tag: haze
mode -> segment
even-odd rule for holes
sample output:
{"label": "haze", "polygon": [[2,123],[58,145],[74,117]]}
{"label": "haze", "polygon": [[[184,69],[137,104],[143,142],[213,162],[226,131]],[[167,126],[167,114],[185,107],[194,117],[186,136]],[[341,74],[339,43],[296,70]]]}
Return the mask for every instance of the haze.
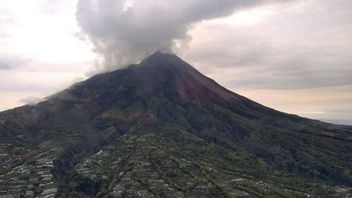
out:
{"label": "haze", "polygon": [[258,0],[241,1],[233,0],[150,1],[85,0],[77,1],[53,0],[34,0],[30,1],[6,0],[0,2],[0,110],[4,110],[25,104],[35,103],[75,82],[100,72],[114,70],[139,61],[145,56],[155,51],[175,52],[202,72],[234,92],[241,94],[263,104],[279,110],[307,117],[338,123],[351,124],[352,110],[352,22],[352,2],[348,0],[300,0],[290,1]]}

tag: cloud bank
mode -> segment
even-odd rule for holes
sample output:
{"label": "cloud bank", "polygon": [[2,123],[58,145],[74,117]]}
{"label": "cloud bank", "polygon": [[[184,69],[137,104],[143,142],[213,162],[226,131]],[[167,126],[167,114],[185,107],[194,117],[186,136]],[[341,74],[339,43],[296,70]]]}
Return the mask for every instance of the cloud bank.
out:
{"label": "cloud bank", "polygon": [[105,70],[111,70],[123,65],[138,61],[145,56],[156,51],[171,51],[185,44],[190,38],[187,32],[192,25],[200,21],[231,15],[235,10],[260,5],[266,3],[274,2],[274,0],[193,0],[180,0],[171,2],[163,0],[150,0],[146,1],[128,0],[79,0],[77,7],[77,11],[76,16],[83,33],[87,35],[94,45],[94,50],[104,59],[101,63]]}
{"label": "cloud bank", "polygon": [[31,61],[30,59],[25,58],[17,56],[6,55],[0,54],[0,70],[9,70],[24,66],[22,65],[25,65]]}
{"label": "cloud bank", "polygon": [[[248,25],[239,24],[243,18],[234,17],[228,23],[221,20],[205,22],[189,33],[194,36],[187,51],[187,59],[206,73],[218,73],[214,78],[220,80],[222,84],[235,90],[242,88],[250,89],[276,89],[287,90],[320,88],[352,85],[352,49],[352,24],[350,20],[352,16],[352,1],[344,0],[327,0],[323,1],[313,0],[307,0],[284,5],[280,4],[268,5],[247,10],[245,17],[252,18],[257,15],[265,15],[260,22]],[[208,37],[204,32],[211,32],[212,37]]]}

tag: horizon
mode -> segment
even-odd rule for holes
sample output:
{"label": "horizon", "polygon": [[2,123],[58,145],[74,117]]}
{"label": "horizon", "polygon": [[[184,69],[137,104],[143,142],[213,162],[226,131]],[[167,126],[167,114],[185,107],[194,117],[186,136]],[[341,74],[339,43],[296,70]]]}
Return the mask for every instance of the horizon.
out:
{"label": "horizon", "polygon": [[[311,118],[309,119],[317,120],[328,123],[340,125],[351,125],[352,127],[352,120],[344,119],[346,120],[332,119],[317,119]],[[128,65],[124,67],[109,71],[102,72],[97,74],[93,75],[86,79],[78,82],[76,82],[70,86],[65,88],[65,89],[59,91],[62,91],[70,87],[75,85],[77,83],[84,82],[95,76],[107,73],[115,72],[119,70],[125,69],[134,65],[137,65],[141,63],[139,61],[139,63]],[[147,59],[156,54],[169,55],[173,55],[177,57],[178,58],[177,54],[170,52],[169,54],[168,52],[166,53],[158,51],[157,51],[153,53],[144,58],[142,61]],[[39,101],[35,103],[31,104],[25,104],[24,106],[28,105],[30,106],[34,106],[41,102],[43,102],[50,98],[52,96],[58,93],[54,93],[54,94],[47,96]],[[238,94],[238,93],[232,91],[224,87],[226,89],[233,93]],[[6,109],[8,110],[3,110],[5,111],[10,110],[12,109]],[[13,108],[15,108],[22,107],[20,106],[16,107]],[[182,60],[184,61],[188,62],[186,60]],[[223,87],[220,83],[219,85]],[[279,111],[281,110],[273,109]],[[287,112],[282,112],[285,113],[289,113]],[[2,112],[4,111],[0,111],[0,113]],[[299,114],[295,114],[293,115],[297,115]],[[249,98],[249,99],[253,100],[250,98]],[[300,116],[303,117],[305,116]]]}
{"label": "horizon", "polygon": [[[301,1],[256,1],[246,4],[228,3],[220,1],[216,4],[219,9],[213,9],[213,4],[206,1],[184,1],[181,6],[174,10],[173,3],[158,2],[146,3],[131,1],[122,1],[120,5],[113,0],[107,1],[96,7],[92,1],[76,1],[68,2],[60,0],[51,1],[37,0],[30,2],[22,2],[15,0],[0,3],[0,90],[0,112],[26,104],[35,103],[75,83],[86,79],[94,74],[117,69],[124,65],[137,62],[153,51],[172,51],[198,70],[231,91],[237,93],[276,110],[309,118],[341,124],[352,124],[352,94],[351,65],[352,41],[349,36],[352,32],[352,26],[348,19],[352,14],[352,3],[347,0],[321,2],[317,0]],[[150,16],[150,9],[160,8],[155,14],[161,21],[154,21],[155,16]],[[178,20],[171,20],[182,12],[187,13]],[[171,18],[166,17],[161,10],[168,12]],[[122,28],[111,29],[110,25]],[[97,20],[101,25],[95,26]],[[196,10],[200,6],[204,10]],[[143,32],[143,36],[137,32]]]}

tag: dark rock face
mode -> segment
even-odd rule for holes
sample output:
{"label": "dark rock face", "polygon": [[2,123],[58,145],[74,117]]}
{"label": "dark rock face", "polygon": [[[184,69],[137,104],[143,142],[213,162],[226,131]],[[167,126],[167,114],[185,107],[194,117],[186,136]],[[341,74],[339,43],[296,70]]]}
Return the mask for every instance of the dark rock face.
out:
{"label": "dark rock face", "polygon": [[120,70],[95,76],[50,97],[45,101],[34,106],[25,106],[0,113],[0,197],[10,195],[16,196],[71,197],[303,197],[309,196],[326,197],[351,197],[352,173],[352,127],[333,125],[279,112],[261,105],[223,88],[214,81],[203,75],[175,55],[169,54],[155,53],[140,63]]}

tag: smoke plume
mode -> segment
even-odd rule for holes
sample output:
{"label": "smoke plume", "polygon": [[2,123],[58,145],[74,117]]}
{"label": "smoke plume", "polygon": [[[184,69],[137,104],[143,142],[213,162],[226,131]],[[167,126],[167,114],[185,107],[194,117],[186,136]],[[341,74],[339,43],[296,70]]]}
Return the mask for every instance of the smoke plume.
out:
{"label": "smoke plume", "polygon": [[232,14],[235,10],[271,2],[271,0],[178,0],[176,1],[164,0],[79,0],[76,14],[79,26],[81,27],[82,31],[91,41],[94,45],[94,49],[103,59],[100,65],[106,70],[114,69],[130,63],[136,62],[140,60],[144,57],[156,51],[170,52],[181,45],[186,43],[191,38],[187,34],[190,27],[194,24],[201,21],[226,16]]}

